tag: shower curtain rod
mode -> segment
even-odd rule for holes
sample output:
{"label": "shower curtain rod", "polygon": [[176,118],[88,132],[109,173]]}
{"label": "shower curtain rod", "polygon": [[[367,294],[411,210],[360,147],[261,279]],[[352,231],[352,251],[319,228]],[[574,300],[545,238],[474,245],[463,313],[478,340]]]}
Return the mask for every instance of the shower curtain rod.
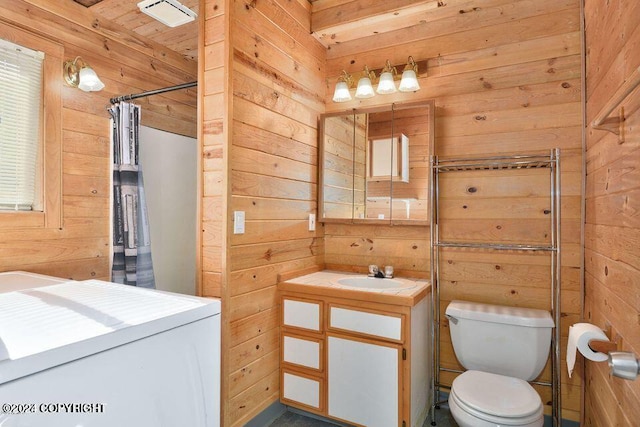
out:
{"label": "shower curtain rod", "polygon": [[110,101],[111,104],[115,104],[122,101],[126,101],[148,96],[155,95],[167,92],[184,89],[192,87],[197,86],[197,81],[193,81],[188,83],[162,88],[144,92],[136,94],[132,94],[111,98]]}

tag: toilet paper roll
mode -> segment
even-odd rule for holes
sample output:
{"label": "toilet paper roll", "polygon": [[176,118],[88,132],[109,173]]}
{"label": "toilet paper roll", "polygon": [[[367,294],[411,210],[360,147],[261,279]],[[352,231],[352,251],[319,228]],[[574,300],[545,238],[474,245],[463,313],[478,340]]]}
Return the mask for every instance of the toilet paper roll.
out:
{"label": "toilet paper roll", "polygon": [[566,358],[569,378],[571,377],[575,365],[576,355],[578,350],[586,359],[593,361],[600,362],[608,360],[608,355],[604,353],[594,352],[589,346],[589,341],[594,340],[610,341],[605,333],[598,327],[589,323],[577,323],[570,327],[568,341]]}

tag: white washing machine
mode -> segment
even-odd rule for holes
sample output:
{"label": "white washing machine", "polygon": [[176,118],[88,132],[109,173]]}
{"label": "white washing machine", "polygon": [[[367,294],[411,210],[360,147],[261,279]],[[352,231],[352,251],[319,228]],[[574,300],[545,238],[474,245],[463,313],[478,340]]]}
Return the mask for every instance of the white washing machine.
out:
{"label": "white washing machine", "polygon": [[0,427],[156,427],[167,426],[211,427],[220,425],[220,301],[133,287],[95,280],[73,281],[23,272],[0,273]]}

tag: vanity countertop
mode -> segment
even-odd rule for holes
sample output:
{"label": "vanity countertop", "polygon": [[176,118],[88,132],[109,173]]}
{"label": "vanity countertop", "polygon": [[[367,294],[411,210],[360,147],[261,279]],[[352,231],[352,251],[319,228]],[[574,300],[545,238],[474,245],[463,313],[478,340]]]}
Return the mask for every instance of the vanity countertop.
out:
{"label": "vanity countertop", "polygon": [[381,289],[357,288],[340,284],[337,280],[347,278],[363,278],[367,275],[348,272],[328,270],[322,270],[279,281],[278,286],[280,290],[310,294],[315,294],[381,303],[408,306],[413,306],[429,294],[431,287],[428,280],[397,277],[392,279],[403,282],[403,288]]}

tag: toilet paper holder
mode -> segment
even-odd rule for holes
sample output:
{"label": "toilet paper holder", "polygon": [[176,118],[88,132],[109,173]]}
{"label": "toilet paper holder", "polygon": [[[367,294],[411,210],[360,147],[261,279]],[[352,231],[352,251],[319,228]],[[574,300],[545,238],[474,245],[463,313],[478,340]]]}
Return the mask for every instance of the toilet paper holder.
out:
{"label": "toilet paper holder", "polygon": [[597,340],[591,340],[588,344],[591,349],[595,352],[599,352],[607,354],[611,352],[617,351],[619,346],[617,342]]}
{"label": "toilet paper holder", "polygon": [[617,351],[621,350],[622,344],[622,339],[617,333],[614,340],[611,335],[613,335],[611,326],[607,325],[603,331],[609,339],[608,341],[594,339],[589,341],[588,345],[592,351],[606,354]]}
{"label": "toilet paper holder", "polygon": [[[622,344],[622,340],[620,336],[616,334],[615,340],[610,341],[596,340],[590,340],[588,344],[592,351],[608,354],[608,364],[612,375],[621,378],[629,380],[635,380],[640,374],[640,360],[636,357],[634,353],[621,351]],[[611,326],[607,326],[605,333],[609,338],[612,335]]]}

